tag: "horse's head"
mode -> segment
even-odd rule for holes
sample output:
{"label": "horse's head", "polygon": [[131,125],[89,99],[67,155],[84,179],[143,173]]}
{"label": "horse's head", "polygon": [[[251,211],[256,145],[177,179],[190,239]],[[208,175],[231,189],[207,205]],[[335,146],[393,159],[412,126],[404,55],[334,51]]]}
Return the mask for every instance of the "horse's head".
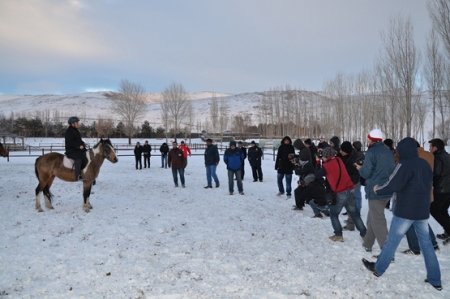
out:
{"label": "horse's head", "polygon": [[108,139],[100,139],[100,141],[94,146],[94,150],[98,150],[101,155],[111,162],[114,163],[118,162],[118,158],[115,152],[110,140]]}
{"label": "horse's head", "polygon": [[1,143],[0,144],[0,156],[4,157],[8,157],[9,156],[9,152],[5,149]]}

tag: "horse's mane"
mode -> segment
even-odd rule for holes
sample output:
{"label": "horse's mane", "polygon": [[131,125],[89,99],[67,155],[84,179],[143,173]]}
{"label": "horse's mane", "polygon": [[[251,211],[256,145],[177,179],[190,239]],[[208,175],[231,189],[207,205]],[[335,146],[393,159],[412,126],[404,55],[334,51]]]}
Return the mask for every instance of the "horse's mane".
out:
{"label": "horse's mane", "polygon": [[111,139],[100,139],[100,141],[92,148],[96,149],[100,144],[108,144],[112,146],[112,144],[110,140]]}

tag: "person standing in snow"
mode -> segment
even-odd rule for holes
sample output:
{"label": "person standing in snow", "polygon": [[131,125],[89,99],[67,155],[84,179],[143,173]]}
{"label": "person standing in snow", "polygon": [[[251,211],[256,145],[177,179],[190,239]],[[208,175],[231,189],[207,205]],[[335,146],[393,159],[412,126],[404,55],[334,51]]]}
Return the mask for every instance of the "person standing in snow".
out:
{"label": "person standing in snow", "polygon": [[369,210],[367,218],[367,233],[364,238],[363,246],[367,252],[371,252],[373,244],[377,240],[379,247],[382,248],[386,240],[388,232],[387,223],[384,212],[386,203],[390,200],[393,194],[386,194],[380,195],[374,193],[373,188],[376,185],[380,185],[388,180],[395,167],[395,160],[391,151],[383,145],[383,135],[380,129],[374,129],[367,135],[369,147],[366,153],[364,163],[362,166],[355,163],[355,167],[358,169],[360,176],[365,179],[365,191],[369,206]]}
{"label": "person standing in snow", "polygon": [[283,184],[283,180],[286,176],[286,191],[287,199],[291,199],[291,193],[292,189],[291,185],[292,179],[292,175],[294,168],[294,164],[291,162],[290,157],[291,154],[295,154],[295,150],[292,144],[292,140],[289,136],[285,136],[282,140],[277,153],[275,164],[275,170],[277,170],[277,182],[279,191],[276,196],[280,196],[284,195],[285,190]]}
{"label": "person standing in snow", "polygon": [[179,148],[183,153],[185,159],[185,163],[184,168],[186,168],[188,161],[188,156],[191,157],[191,151],[188,145],[183,141],[181,141],[181,144]]}
{"label": "person standing in snow", "polygon": [[164,143],[160,146],[161,160],[162,165],[161,168],[166,168],[167,170],[167,157],[169,150],[168,144]]}
{"label": "person standing in snow", "polygon": [[262,154],[263,155],[261,148],[257,146],[255,141],[251,141],[251,146],[248,150],[248,160],[252,168],[253,182],[257,182],[259,180],[261,183],[263,180],[263,175],[261,165]]}
{"label": "person standing in snow", "polygon": [[147,142],[149,141],[145,141],[145,143],[143,147],[144,161],[144,168],[147,168],[147,164],[148,164],[148,168],[150,168],[150,164],[151,150],[151,145]]}
{"label": "person standing in snow", "polygon": [[[134,150],[135,160],[135,164],[136,170],[139,169],[142,169],[142,158],[143,148],[140,144],[140,142],[137,142],[135,147]],[[139,168],[138,167],[139,164]]]}
{"label": "person standing in snow", "polygon": [[183,152],[178,148],[178,144],[175,140],[173,143],[173,148],[169,151],[168,156],[168,164],[169,168],[172,168],[173,182],[174,180],[175,187],[178,187],[178,178],[177,173],[179,174],[181,183],[183,188],[185,188],[185,179],[184,174],[185,160]]}
{"label": "person standing in snow", "polygon": [[376,263],[370,262],[365,259],[362,260],[365,267],[378,277],[384,274],[393,259],[396,249],[409,228],[413,226],[416,232],[424,258],[427,272],[427,276],[425,282],[430,284],[437,290],[442,291],[440,267],[429,234],[428,224],[430,201],[430,196],[433,180],[433,172],[430,166],[425,160],[418,157],[417,142],[412,138],[408,137],[400,141],[397,148],[398,155],[400,159],[393,172],[387,181],[379,185],[373,186],[373,193],[379,195],[384,195],[389,196],[395,192],[397,196],[389,233]]}
{"label": "person standing in snow", "polygon": [[212,179],[214,179],[217,189],[220,185],[219,180],[216,174],[216,169],[220,161],[220,158],[217,146],[212,144],[212,140],[208,138],[206,141],[206,147],[204,155],[206,172],[207,182],[207,186],[204,187],[205,189],[210,188],[212,188]]}
{"label": "person standing in snow", "polygon": [[241,174],[242,180],[244,180],[245,170],[245,160],[247,157],[247,149],[243,146],[243,142],[242,141],[238,141],[237,146],[238,144],[238,148],[240,148],[244,156],[244,160],[242,161],[241,168]]}
{"label": "person standing in snow", "polygon": [[227,165],[228,174],[229,192],[232,196],[234,192],[234,177],[236,177],[237,185],[239,194],[244,195],[242,181],[240,172],[242,162],[244,158],[243,154],[240,148],[236,148],[236,142],[231,140],[230,146],[225,152],[223,158],[225,164]]}

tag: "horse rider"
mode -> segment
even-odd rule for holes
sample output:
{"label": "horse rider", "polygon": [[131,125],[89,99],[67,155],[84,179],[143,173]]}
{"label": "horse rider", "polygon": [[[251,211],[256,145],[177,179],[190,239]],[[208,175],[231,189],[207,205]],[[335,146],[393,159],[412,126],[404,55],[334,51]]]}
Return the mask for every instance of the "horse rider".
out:
{"label": "horse rider", "polygon": [[78,129],[79,127],[79,118],[75,116],[71,116],[68,121],[69,126],[65,133],[65,155],[69,158],[74,159],[75,173],[75,181],[80,181],[84,179],[80,176],[82,164],[87,165],[86,148],[86,143],[81,139],[81,135]]}

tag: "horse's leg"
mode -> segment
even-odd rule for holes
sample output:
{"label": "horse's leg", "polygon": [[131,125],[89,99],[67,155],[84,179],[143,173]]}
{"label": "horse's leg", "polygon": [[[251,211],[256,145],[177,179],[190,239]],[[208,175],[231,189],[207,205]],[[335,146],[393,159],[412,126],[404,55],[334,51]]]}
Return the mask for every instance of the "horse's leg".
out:
{"label": "horse's leg", "polygon": [[42,183],[40,181],[39,183],[35,190],[36,196],[36,205],[35,207],[38,212],[43,212],[43,209],[41,208],[40,201],[40,194],[42,191],[44,187]]}
{"label": "horse's leg", "polygon": [[55,178],[55,176],[52,176],[48,181],[46,185],[43,190],[43,192],[45,200],[45,206],[49,209],[54,209],[51,203],[52,198],[52,194],[51,194],[50,190],[49,190]]}
{"label": "horse's leg", "polygon": [[90,209],[94,208],[91,206],[89,198],[90,194],[92,185],[92,182],[88,182],[84,181],[83,184],[83,196],[84,200],[83,209],[85,212],[90,212]]}

